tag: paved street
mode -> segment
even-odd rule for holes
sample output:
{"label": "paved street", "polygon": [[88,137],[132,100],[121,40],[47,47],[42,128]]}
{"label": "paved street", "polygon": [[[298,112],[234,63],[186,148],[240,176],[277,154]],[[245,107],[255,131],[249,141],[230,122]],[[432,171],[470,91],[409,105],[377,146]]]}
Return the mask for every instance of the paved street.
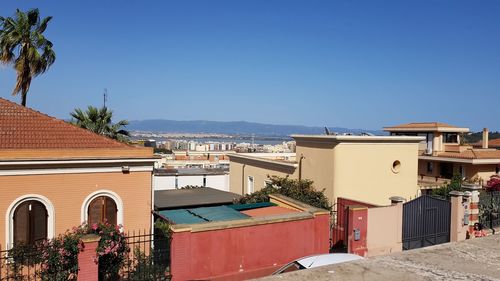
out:
{"label": "paved street", "polygon": [[438,281],[447,280],[500,280],[500,234],[481,238],[473,239],[457,243],[451,243],[384,256],[374,257],[351,263],[335,265],[268,277],[261,280],[343,280],[347,281],[370,280],[378,281],[397,280],[434,280]]}

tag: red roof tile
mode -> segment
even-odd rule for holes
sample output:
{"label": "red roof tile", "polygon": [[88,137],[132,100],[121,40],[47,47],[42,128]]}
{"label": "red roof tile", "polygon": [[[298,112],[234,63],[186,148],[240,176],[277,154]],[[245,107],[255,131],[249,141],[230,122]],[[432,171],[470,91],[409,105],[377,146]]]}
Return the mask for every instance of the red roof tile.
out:
{"label": "red roof tile", "polygon": [[437,155],[439,157],[457,158],[462,159],[500,159],[500,150],[486,149],[470,149],[460,152],[442,152]]}
{"label": "red roof tile", "polygon": [[0,98],[0,149],[67,149],[90,148],[108,148],[128,149],[133,148],[128,145],[91,132],[87,130],[79,128],[69,123],[49,116],[29,108],[27,108],[7,100]]}

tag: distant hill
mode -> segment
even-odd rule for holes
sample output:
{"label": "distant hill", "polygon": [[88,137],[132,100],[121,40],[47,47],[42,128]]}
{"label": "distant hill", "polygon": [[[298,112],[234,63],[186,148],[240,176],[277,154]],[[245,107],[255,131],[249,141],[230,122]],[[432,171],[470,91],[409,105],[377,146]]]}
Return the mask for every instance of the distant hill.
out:
{"label": "distant hill", "polygon": [[[277,125],[257,123],[242,121],[236,121],[226,122],[201,120],[187,121],[179,121],[171,120],[155,119],[153,120],[134,120],[127,126],[127,130],[134,131],[160,132],[165,133],[213,133],[239,135],[248,135],[253,134],[267,136],[287,136],[291,134],[324,134],[324,127],[313,127],[293,125]],[[351,133],[358,134],[362,132],[366,132],[378,135],[384,134],[380,131],[353,129],[337,127],[329,127],[330,131],[338,133]]]}
{"label": "distant hill", "polygon": [[[468,134],[464,136],[465,142],[471,144],[478,142],[482,140],[482,131],[478,132],[476,132]],[[494,132],[489,132],[489,140],[497,139],[500,138],[500,132],[496,131]]]}

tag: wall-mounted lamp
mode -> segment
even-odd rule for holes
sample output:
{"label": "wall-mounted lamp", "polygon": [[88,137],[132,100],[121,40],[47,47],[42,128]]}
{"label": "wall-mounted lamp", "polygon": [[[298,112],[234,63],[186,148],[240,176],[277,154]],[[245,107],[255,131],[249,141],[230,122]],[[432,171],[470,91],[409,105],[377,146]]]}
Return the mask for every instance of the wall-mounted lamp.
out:
{"label": "wall-mounted lamp", "polygon": [[128,166],[122,166],[122,173],[129,173],[130,171],[130,167]]}

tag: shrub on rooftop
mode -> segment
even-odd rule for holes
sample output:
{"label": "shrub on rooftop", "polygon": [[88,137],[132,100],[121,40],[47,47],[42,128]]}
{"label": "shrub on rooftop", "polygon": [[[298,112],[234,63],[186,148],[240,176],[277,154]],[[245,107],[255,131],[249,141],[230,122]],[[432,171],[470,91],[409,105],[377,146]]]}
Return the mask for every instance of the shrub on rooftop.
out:
{"label": "shrub on rooftop", "polygon": [[244,204],[265,202],[269,202],[270,198],[269,197],[270,194],[280,194],[302,202],[315,207],[331,210],[331,205],[323,190],[319,191],[314,188],[313,181],[304,179],[300,180],[294,179],[290,179],[287,175],[286,177],[270,176],[269,180],[264,188],[251,194],[243,196],[237,203]]}

